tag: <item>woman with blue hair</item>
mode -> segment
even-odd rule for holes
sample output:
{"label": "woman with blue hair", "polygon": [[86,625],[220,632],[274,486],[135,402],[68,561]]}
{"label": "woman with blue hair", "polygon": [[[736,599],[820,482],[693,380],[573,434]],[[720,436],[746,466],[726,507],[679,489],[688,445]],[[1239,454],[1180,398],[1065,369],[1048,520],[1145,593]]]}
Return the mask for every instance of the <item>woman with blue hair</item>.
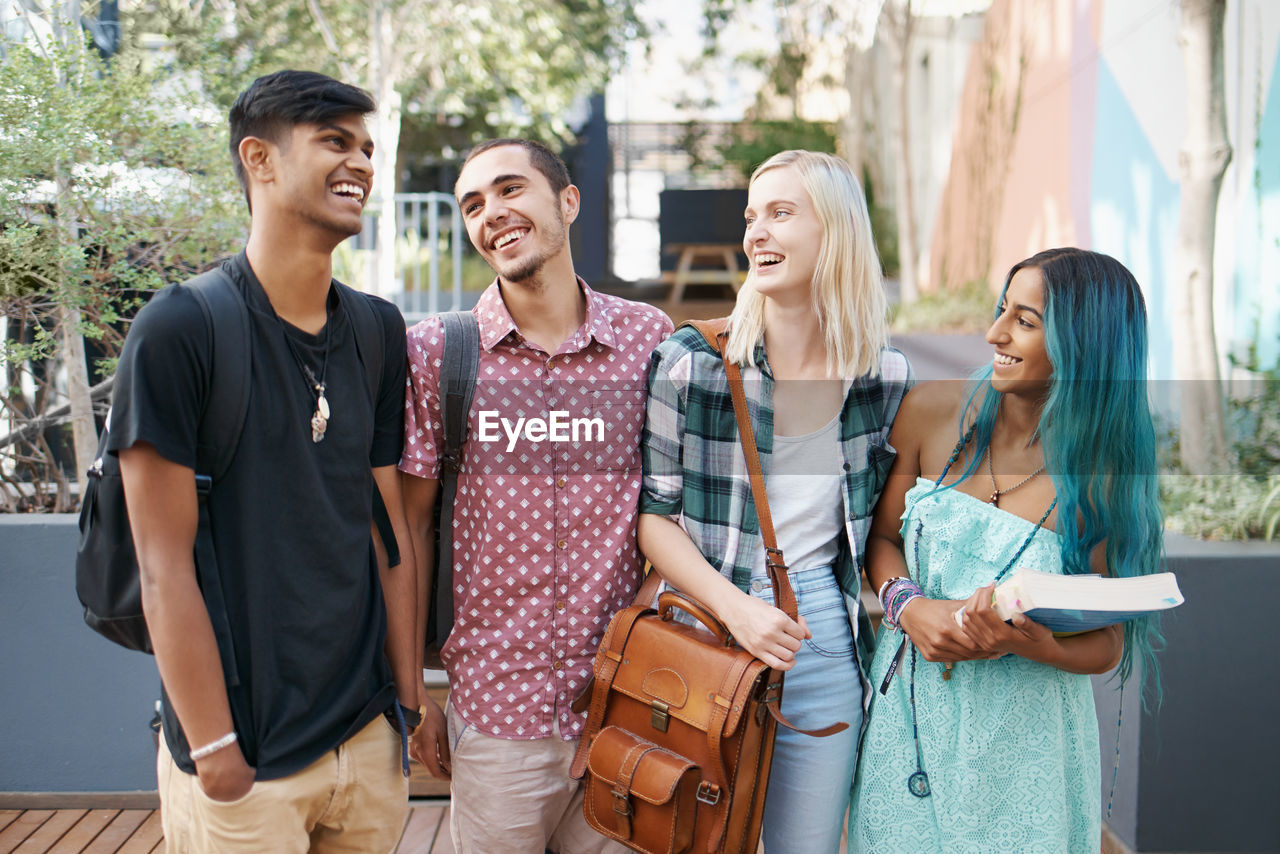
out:
{"label": "woman with blue hair", "polygon": [[867,576],[886,609],[870,680],[875,690],[854,789],[848,843],[849,852],[1098,851],[1100,843],[1100,763],[1097,725],[1089,676],[1116,668],[1124,681],[1138,656],[1150,673],[1158,630],[1150,618],[1062,638],[1020,614],[1007,624],[992,609],[992,587],[1017,567],[1057,573],[1134,576],[1159,570],[1162,519],[1157,504],[1154,429],[1146,394],[1146,310],[1138,284],[1126,267],[1104,254],[1067,248],[1047,250],[1017,264],[1009,272],[987,340],[994,346],[993,360],[971,383],[927,382],[908,392],[890,438],[898,453],[875,516],[867,548]]}

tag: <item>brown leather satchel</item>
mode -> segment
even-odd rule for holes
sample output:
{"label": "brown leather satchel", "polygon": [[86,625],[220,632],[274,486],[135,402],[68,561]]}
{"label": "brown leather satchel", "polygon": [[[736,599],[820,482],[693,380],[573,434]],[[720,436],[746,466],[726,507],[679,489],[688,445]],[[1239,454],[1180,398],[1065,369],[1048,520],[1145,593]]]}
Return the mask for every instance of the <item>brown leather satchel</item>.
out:
{"label": "brown leather satchel", "polygon": [[[693,852],[755,854],[758,847],[777,724],[791,726],[779,712],[784,677],[735,644],[726,627],[707,609],[676,591],[663,592],[656,610],[650,606],[661,579],[651,570],[633,605],[616,614],[607,629],[594,662],[594,678],[577,703],[589,702],[589,715],[570,773],[585,780],[584,817],[595,829],[637,851],[666,854]],[[738,366],[724,360],[766,550],[767,567],[778,607],[794,620],[798,610],[782,553],[777,547]],[[725,319],[693,323],[717,352],[722,352]],[[679,609],[694,617],[701,627],[672,620]],[[830,735],[848,728],[840,723],[807,734]]]}

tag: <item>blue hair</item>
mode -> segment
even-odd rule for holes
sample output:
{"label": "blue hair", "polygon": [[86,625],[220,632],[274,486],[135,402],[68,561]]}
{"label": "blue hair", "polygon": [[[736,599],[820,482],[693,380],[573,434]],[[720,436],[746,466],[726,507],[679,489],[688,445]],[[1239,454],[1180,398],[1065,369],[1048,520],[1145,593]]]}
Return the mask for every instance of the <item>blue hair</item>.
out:
{"label": "blue hair", "polygon": [[[1116,576],[1137,576],[1160,571],[1163,554],[1163,517],[1158,500],[1155,429],[1147,395],[1147,316],[1141,290],[1130,271],[1110,256],[1071,247],[1046,250],[1012,266],[997,304],[1001,305],[1013,276],[1023,268],[1039,268],[1045,285],[1045,344],[1053,372],[1037,426],[1046,465],[1057,493],[1061,556],[1065,573],[1090,573],[1090,552],[1104,542],[1107,571]],[[1001,396],[991,385],[992,368],[989,364],[974,375],[959,425],[975,444],[960,481],[973,475],[988,448]],[[1118,671],[1122,682],[1131,674],[1136,653],[1144,673],[1153,677],[1156,694],[1160,693],[1155,653],[1163,644],[1157,614],[1124,623],[1124,647]]]}

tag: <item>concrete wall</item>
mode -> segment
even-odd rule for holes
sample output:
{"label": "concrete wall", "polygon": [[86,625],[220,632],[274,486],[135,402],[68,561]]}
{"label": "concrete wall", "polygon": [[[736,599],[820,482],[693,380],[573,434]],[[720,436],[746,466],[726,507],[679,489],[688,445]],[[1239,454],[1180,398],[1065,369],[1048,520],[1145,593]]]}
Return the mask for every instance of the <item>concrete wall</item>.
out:
{"label": "concrete wall", "polygon": [[152,657],[122,649],[85,627],[74,587],[74,558],[78,532],[73,515],[0,515],[0,792],[138,791],[155,789],[155,752],[148,724],[159,694],[159,679]]}
{"label": "concrete wall", "polygon": [[[1171,337],[1175,238],[1180,214],[1179,157],[1186,135],[1185,63],[1178,42],[1181,15],[1179,3],[1139,3],[1128,0],[996,0],[987,15],[985,37],[975,48],[968,68],[948,177],[931,241],[932,282],[950,286],[979,278],[998,283],[1012,264],[1050,246],[1075,245],[1110,254],[1127,265],[1142,285],[1150,308],[1151,355],[1155,379],[1172,379],[1174,343]],[[1224,67],[1227,131],[1234,155],[1224,178],[1218,208],[1214,266],[1215,324],[1220,351],[1238,353],[1256,339],[1264,366],[1280,358],[1280,167],[1280,5],[1272,0],[1241,0],[1228,4],[1224,29]]]}
{"label": "concrete wall", "polygon": [[[1186,602],[1163,618],[1166,647],[1159,657],[1163,704],[1142,710],[1134,679],[1125,689],[1120,744],[1120,765],[1109,824],[1123,843],[1138,852],[1280,852],[1280,812],[1275,808],[1280,789],[1280,745],[1276,712],[1280,705],[1280,667],[1274,635],[1276,601],[1280,601],[1280,543],[1208,543],[1168,534],[1166,541],[1168,568],[1176,574]],[[1105,676],[1094,678],[1102,752],[1102,792],[1104,816],[1114,768],[1119,691]]]}

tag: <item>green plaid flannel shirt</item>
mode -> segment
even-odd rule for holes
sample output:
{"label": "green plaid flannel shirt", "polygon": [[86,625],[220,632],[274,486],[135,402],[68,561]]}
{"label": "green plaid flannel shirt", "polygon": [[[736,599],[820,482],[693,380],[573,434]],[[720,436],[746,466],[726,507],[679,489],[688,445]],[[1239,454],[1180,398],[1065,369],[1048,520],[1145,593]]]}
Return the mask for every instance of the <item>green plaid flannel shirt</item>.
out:
{"label": "green plaid flannel shirt", "polygon": [[[764,550],[744,456],[739,442],[730,391],[721,359],[693,327],[682,327],[654,351],[651,364],[646,422],[642,439],[644,472],[639,512],[669,516],[679,523],[712,566],[744,590],[764,566]],[[913,381],[907,360],[899,351],[887,346],[881,353],[879,374],[847,382],[840,426],[845,531],[834,572],[853,616],[860,612],[860,574],[872,513],[896,453],[887,441],[901,401]],[[762,347],[756,347],[756,366],[743,368],[743,382],[763,472],[769,476],[773,431],[773,377]],[[869,633],[853,626],[865,654],[873,643]]]}

